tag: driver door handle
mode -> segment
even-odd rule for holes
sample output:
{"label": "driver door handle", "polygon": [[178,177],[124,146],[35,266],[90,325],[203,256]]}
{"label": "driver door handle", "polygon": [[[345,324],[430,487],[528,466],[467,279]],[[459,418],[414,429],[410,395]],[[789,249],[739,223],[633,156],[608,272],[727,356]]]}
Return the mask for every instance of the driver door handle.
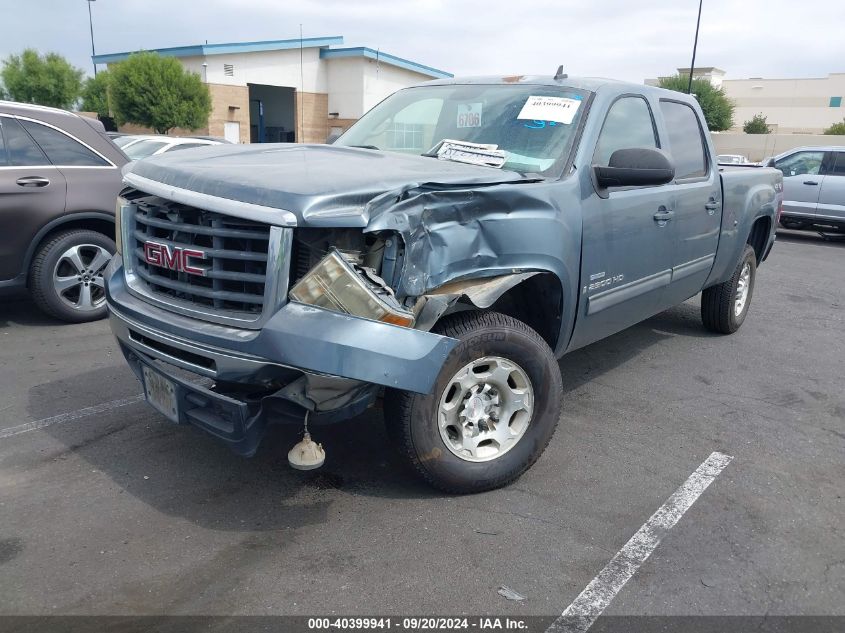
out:
{"label": "driver door handle", "polygon": [[804,181],[803,184],[808,185],[817,186],[818,184],[818,182],[814,181]]}
{"label": "driver door handle", "polygon": [[674,216],[674,212],[670,210],[663,206],[660,206],[658,210],[653,216],[653,218],[658,224],[658,226],[665,226],[667,222],[671,220]]}
{"label": "driver door handle", "polygon": [[50,184],[50,180],[48,178],[37,176],[29,176],[25,177],[22,177],[16,180],[16,184],[23,187],[44,187]]}

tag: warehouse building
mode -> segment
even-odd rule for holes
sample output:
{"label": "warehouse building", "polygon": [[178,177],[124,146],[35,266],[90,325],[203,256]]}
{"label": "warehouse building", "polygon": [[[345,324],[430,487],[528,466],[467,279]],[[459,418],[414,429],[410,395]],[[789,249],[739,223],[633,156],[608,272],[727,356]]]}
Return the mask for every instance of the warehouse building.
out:
{"label": "warehouse building", "polygon": [[[207,127],[191,133],[224,137],[233,142],[324,142],[330,134],[342,132],[370,108],[397,89],[434,79],[452,77],[450,73],[368,47],[343,47],[343,36],[286,40],[209,44],[153,49],[158,54],[177,58],[185,68],[198,74],[208,86],[212,97],[212,108]],[[93,63],[109,65],[126,59],[132,52],[94,55]],[[134,126],[125,126],[124,131],[141,131]]]}
{"label": "warehouse building", "polygon": [[[735,105],[733,131],[741,131],[743,123],[759,113],[765,116],[772,132],[791,134],[822,134],[825,129],[845,118],[845,73],[830,73],[826,77],[787,79],[766,79],[762,78],[736,79],[725,79],[725,71],[712,67],[696,67],[693,76],[709,80],[713,86],[720,87]],[[683,76],[689,76],[689,68],[678,68],[678,73]],[[646,84],[657,85],[659,79],[647,79]]]}

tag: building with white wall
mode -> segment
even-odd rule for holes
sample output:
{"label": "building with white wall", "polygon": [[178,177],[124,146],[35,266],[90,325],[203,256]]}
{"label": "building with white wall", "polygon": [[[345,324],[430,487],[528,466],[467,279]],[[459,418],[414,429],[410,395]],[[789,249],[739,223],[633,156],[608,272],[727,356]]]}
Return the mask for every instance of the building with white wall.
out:
{"label": "building with white wall", "polygon": [[[433,79],[451,77],[451,73],[366,47],[342,47],[343,36],[201,45],[154,49],[159,55],[176,57],[185,68],[198,74],[208,86],[212,99],[212,111],[206,128],[192,133],[225,137],[236,142],[324,142],[331,133],[343,131],[376,103],[398,89]],[[114,64],[127,58],[132,52],[94,55],[95,64]]]}
{"label": "building with white wall", "polygon": [[[747,79],[725,79],[725,71],[712,67],[696,67],[693,76],[709,80],[715,87],[721,87],[735,105],[733,131],[741,131],[743,123],[759,113],[765,116],[772,132],[791,134],[822,134],[825,129],[845,118],[845,73],[832,73],[820,78],[778,79],[751,78]],[[679,68],[678,73],[683,76],[689,76],[689,68]],[[645,83],[655,86],[658,79],[648,79]]]}

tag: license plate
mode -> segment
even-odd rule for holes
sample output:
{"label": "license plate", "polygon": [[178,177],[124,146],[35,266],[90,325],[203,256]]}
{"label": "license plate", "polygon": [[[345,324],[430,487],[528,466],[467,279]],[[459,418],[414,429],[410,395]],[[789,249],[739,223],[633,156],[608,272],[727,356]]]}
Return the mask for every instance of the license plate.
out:
{"label": "license plate", "polygon": [[176,394],[174,383],[155,371],[146,366],[143,366],[144,383],[146,400],[150,404],[173,422],[179,422]]}

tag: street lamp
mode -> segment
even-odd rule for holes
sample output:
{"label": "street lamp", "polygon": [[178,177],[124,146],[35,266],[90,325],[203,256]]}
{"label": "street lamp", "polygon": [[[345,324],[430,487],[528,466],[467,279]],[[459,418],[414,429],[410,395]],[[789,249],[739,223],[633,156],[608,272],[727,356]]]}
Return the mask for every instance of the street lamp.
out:
{"label": "street lamp", "polygon": [[92,14],[91,9],[91,3],[97,0],[87,0],[89,17],[89,24],[91,41],[92,57],[92,61],[94,68],[94,74],[96,78],[97,72],[97,64],[93,59],[95,55],[94,37],[93,28]]}

